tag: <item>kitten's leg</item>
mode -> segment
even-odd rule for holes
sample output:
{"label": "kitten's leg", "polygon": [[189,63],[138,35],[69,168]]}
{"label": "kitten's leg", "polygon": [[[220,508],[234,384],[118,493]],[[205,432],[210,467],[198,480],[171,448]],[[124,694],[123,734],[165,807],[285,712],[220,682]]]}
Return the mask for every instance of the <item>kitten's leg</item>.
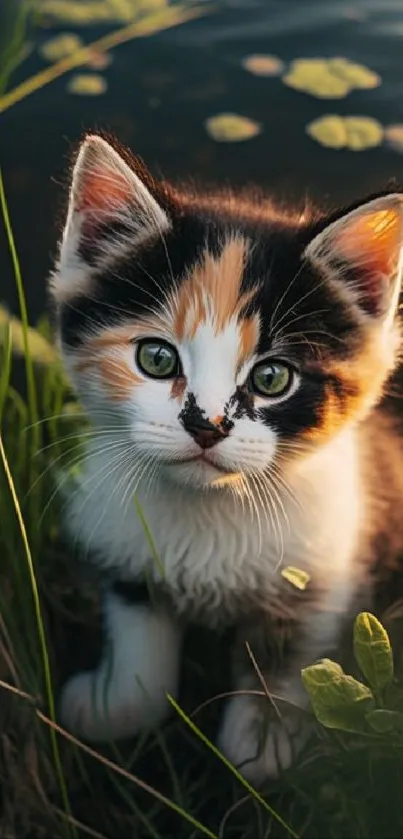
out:
{"label": "kitten's leg", "polygon": [[114,591],[109,589],[105,599],[106,642],[102,659],[96,670],[77,674],[68,681],[63,690],[60,708],[61,723],[86,740],[101,741],[136,735],[139,731],[156,725],[164,718],[169,710],[165,692],[175,694],[177,690],[181,637],[180,629],[166,611],[154,609],[150,603],[129,603]]}
{"label": "kitten's leg", "polygon": [[[250,628],[240,632],[236,654],[240,658],[240,646],[249,643],[270,694],[280,697],[283,701],[274,700],[275,708],[267,696],[237,695],[228,702],[219,736],[219,746],[223,752],[251,783],[259,785],[269,777],[276,777],[280,771],[289,767],[296,751],[300,748],[309,732],[309,724],[294,706],[307,710],[309,699],[301,681],[301,669],[326,655],[330,655],[338,644],[346,616],[347,599],[340,610],[326,611],[327,597],[320,611],[312,612],[306,620],[290,625],[290,646],[278,670],[273,665],[273,648],[267,641],[270,628],[264,615]],[[235,681],[235,690],[263,691],[263,687],[245,649],[242,666],[238,666]]]}

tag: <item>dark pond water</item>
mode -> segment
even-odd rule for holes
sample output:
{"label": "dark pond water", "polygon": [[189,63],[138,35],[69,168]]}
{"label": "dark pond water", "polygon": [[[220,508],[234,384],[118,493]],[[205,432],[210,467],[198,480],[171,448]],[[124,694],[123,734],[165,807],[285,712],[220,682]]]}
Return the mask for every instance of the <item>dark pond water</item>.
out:
{"label": "dark pond water", "polygon": [[[112,64],[103,72],[109,87],[103,96],[74,96],[66,91],[68,77],[63,77],[0,114],[0,157],[26,287],[31,319],[37,317],[45,305],[45,280],[57,236],[60,186],[71,146],[85,129],[99,127],[111,130],[146,159],[152,169],[176,178],[190,175],[198,179],[240,185],[255,181],[288,201],[304,199],[307,195],[324,202],[340,202],[378,187],[393,176],[401,177],[403,158],[385,145],[362,152],[326,149],[305,135],[305,125],[324,113],[373,116],[384,125],[403,122],[403,0],[236,0],[216,3],[214,11],[204,2],[205,17],[144,39],[131,41],[114,50]],[[340,100],[321,100],[286,87],[280,77],[266,78],[247,73],[240,62],[253,52],[274,54],[286,62],[299,57],[344,56],[367,66],[381,75],[382,83],[377,89],[357,90]],[[204,122],[210,115],[230,110],[262,123],[263,130],[259,137],[240,143],[217,143],[207,135]],[[4,239],[0,236],[0,297],[17,309],[11,267]],[[47,65],[35,50],[17,70],[10,83],[10,87]],[[87,27],[80,32],[87,42],[103,34],[105,29]],[[33,37],[43,41],[60,30],[37,30]]]}

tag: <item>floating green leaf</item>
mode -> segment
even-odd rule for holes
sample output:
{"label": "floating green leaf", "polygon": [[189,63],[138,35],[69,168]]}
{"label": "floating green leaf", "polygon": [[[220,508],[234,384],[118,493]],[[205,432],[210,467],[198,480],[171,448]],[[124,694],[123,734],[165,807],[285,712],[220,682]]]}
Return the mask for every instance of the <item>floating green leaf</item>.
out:
{"label": "floating green leaf", "polygon": [[378,86],[381,82],[380,76],[364,66],[351,62],[345,58],[344,57],[329,59],[318,58],[314,59],[298,59],[291,62],[288,72],[283,76],[283,82],[288,86],[319,98],[344,98],[351,90],[356,89],[372,88]]}
{"label": "floating green leaf", "polygon": [[354,651],[356,659],[361,671],[374,691],[382,691],[393,680],[393,657],[388,634],[376,617],[366,611],[357,616],[354,627]]}
{"label": "floating green leaf", "polygon": [[281,59],[274,55],[254,54],[244,58],[242,61],[242,66],[249,72],[258,76],[276,76],[281,74],[284,69],[284,63]]}
{"label": "floating green leaf", "polygon": [[296,588],[302,591],[305,590],[311,578],[309,573],[304,570],[297,567],[292,566],[288,566],[281,570],[281,576],[290,583]]}
{"label": "floating green leaf", "polygon": [[222,113],[209,118],[205,122],[205,127],[209,135],[218,142],[237,142],[250,139],[260,134],[262,129],[261,125],[247,117],[232,113]]}
{"label": "floating green leaf", "polygon": [[43,43],[40,48],[40,53],[45,60],[52,62],[57,61],[67,56],[72,54],[83,46],[83,41],[74,33],[65,32]]}
{"label": "floating green leaf", "polygon": [[403,124],[393,124],[386,127],[384,132],[385,140],[388,146],[395,151],[403,154]]}
{"label": "floating green leaf", "polygon": [[47,21],[55,23],[67,23],[77,25],[95,25],[113,22],[118,23],[128,23],[145,14],[160,10],[168,6],[167,0],[39,0],[39,10]]}
{"label": "floating green leaf", "polygon": [[372,709],[374,704],[373,696],[370,689],[352,677],[345,674],[339,664],[325,658],[320,662],[304,669],[302,673],[302,680],[310,698],[315,715],[319,722],[326,727],[351,732],[359,732],[366,728],[365,713]]}
{"label": "floating green leaf", "polygon": [[397,731],[402,732],[403,730],[403,713],[386,709],[379,709],[370,710],[366,715],[366,718],[369,725],[377,734],[384,734]]}
{"label": "floating green leaf", "polygon": [[87,62],[87,66],[88,66],[95,70],[103,70],[107,68],[112,62],[112,57],[110,53],[102,52],[94,50],[93,49],[91,59]]}
{"label": "floating green leaf", "polygon": [[382,141],[384,132],[381,124],[373,118],[361,116],[353,117],[346,117],[333,114],[320,117],[309,124],[306,128],[306,132],[310,137],[326,147],[337,149],[347,148],[354,151],[360,151],[378,146]]}
{"label": "floating green leaf", "polygon": [[[0,346],[4,345],[7,338],[8,330],[11,329],[12,351],[17,355],[24,356],[23,326],[21,322],[18,318],[11,316],[5,308],[0,305]],[[58,361],[58,355],[56,349],[35,329],[29,327],[28,334],[28,339],[30,355],[33,362],[37,364],[50,364]]]}
{"label": "floating green leaf", "polygon": [[328,70],[334,75],[342,79],[348,83],[351,89],[372,89],[378,87],[381,83],[381,78],[377,73],[362,65],[352,62],[345,58],[341,57],[328,60]]}
{"label": "floating green leaf", "polygon": [[78,95],[86,95],[95,96],[103,94],[107,89],[107,80],[98,74],[93,73],[91,74],[77,74],[71,77],[67,86],[67,90],[71,93]]}

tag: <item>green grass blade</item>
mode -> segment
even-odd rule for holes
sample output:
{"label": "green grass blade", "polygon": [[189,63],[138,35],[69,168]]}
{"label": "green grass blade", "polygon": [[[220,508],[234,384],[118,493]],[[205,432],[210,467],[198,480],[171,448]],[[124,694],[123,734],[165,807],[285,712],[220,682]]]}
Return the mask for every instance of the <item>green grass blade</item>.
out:
{"label": "green grass blade", "polygon": [[168,694],[168,699],[171,705],[186,724],[192,731],[221,761],[235,776],[239,781],[260,804],[289,834],[292,839],[300,839],[294,831],[268,803],[241,774],[222,753],[195,724],[185,713],[171,695]]}
{"label": "green grass blade", "polygon": [[[0,204],[8,243],[12,261],[17,289],[23,332],[23,339],[26,373],[29,413],[31,423],[37,423],[38,415],[37,397],[33,365],[29,350],[29,328],[26,301],[19,261],[9,214],[4,186],[2,171],[0,166]],[[39,426],[35,425],[33,429],[34,441],[38,433]]]}
{"label": "green grass blade", "polygon": [[27,96],[42,89],[46,85],[73,69],[86,64],[92,57],[94,52],[106,52],[135,38],[146,37],[153,34],[179,25],[207,14],[207,10],[197,6],[189,9],[179,4],[155,12],[139,20],[113,31],[90,43],[80,48],[24,81],[7,93],[0,97],[0,114]]}
{"label": "green grass blade", "polygon": [[146,519],[136,493],[134,496],[134,502],[138,516],[142,525],[155,563],[162,578],[165,576],[165,570],[157,549],[149,526]]}
{"label": "green grass blade", "polygon": [[[3,442],[3,438],[0,432],[0,455],[16,514],[26,557],[28,568],[33,599],[43,667],[46,694],[50,718],[55,722],[56,716],[51,672],[39,595],[34,566],[24,521],[14,483]],[[66,812],[71,816],[71,812],[67,790],[61,763],[56,733],[54,729],[50,729],[50,737],[54,761],[64,807]],[[70,835],[77,837],[76,829],[70,824]]]}
{"label": "green grass blade", "polygon": [[12,330],[11,323],[8,323],[5,329],[5,334],[1,359],[2,367],[0,377],[0,428],[2,419],[3,411],[7,395],[10,378],[12,355]]}

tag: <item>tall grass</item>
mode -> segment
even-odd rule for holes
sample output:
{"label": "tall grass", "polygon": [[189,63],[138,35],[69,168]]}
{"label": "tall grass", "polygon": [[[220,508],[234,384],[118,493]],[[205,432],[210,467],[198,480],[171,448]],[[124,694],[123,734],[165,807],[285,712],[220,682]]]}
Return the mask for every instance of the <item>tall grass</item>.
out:
{"label": "tall grass", "polygon": [[[58,726],[55,697],[69,665],[76,666],[76,656],[98,620],[97,597],[91,585],[81,593],[61,540],[58,503],[54,485],[55,466],[65,470],[72,461],[72,440],[79,449],[84,422],[49,343],[47,324],[40,325],[41,341],[35,343],[26,305],[24,287],[2,174],[0,169],[0,206],[13,268],[20,309],[20,321],[0,322],[0,776],[4,803],[0,818],[0,836],[9,839],[34,839],[91,836],[95,839],[195,839],[203,835],[215,839],[258,839],[325,836],[334,839],[390,839],[403,835],[403,811],[400,793],[403,759],[392,731],[370,739],[365,732],[330,732],[318,727],[289,774],[262,794],[253,789],[217,750],[211,739],[176,700],[170,699],[176,715],[162,731],[139,738],[136,743],[94,750]],[[134,37],[140,37],[200,15],[203,9],[178,4],[108,34],[6,92],[12,72],[22,55],[30,5],[21,0],[0,69],[0,114],[75,67],[86,63],[94,51],[107,51]],[[221,703],[209,656],[201,671],[190,656],[187,661],[191,676],[186,696],[191,706],[214,708]],[[15,387],[13,351],[23,352],[27,398]],[[160,563],[151,534],[143,520],[154,561]],[[385,724],[402,711],[393,705],[382,718]]]}

